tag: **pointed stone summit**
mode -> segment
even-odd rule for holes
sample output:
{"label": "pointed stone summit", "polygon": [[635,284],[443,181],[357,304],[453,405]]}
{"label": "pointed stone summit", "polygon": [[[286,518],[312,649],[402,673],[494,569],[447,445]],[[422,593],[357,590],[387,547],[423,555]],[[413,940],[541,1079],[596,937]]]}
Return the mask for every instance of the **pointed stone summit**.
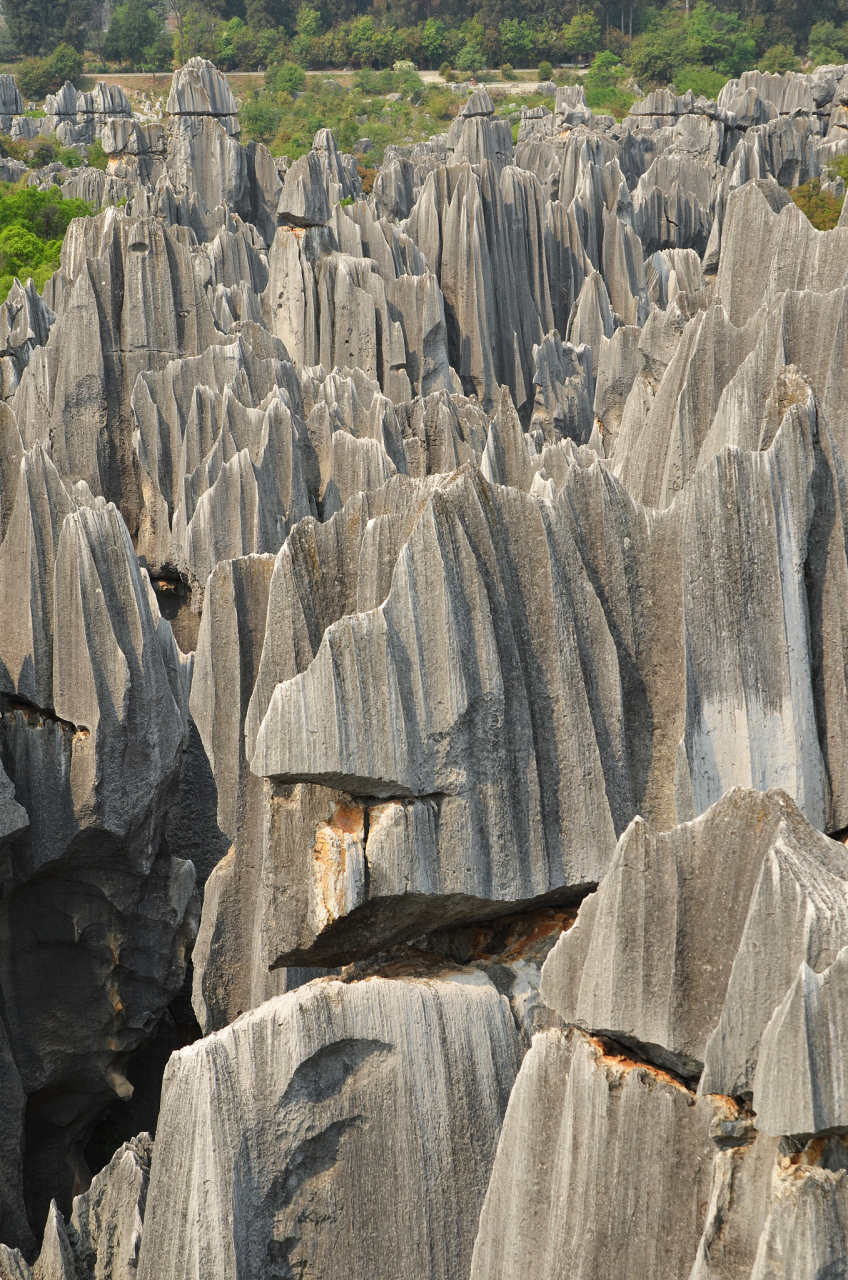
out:
{"label": "pointed stone summit", "polygon": [[174,73],[166,107],[168,114],[180,116],[210,116],[224,117],[237,115],[237,106],[228,82],[212,63],[200,57],[194,57]]}

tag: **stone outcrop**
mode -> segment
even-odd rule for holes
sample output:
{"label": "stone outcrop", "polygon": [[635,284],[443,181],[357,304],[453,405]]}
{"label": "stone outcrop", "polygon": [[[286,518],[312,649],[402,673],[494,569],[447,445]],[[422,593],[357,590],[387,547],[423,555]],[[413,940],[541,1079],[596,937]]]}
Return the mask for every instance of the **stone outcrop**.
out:
{"label": "stone outcrop", "polygon": [[[848,149],[848,66],[732,80],[715,101],[657,88],[618,122],[588,108],[583,86],[541,86],[546,105],[514,112],[483,87],[462,93],[448,133],[386,150],[371,189],[325,127],[295,163],[241,137],[236,97],[213,64],[197,57],[174,74],[166,112],[102,82],[89,94],[64,85],[35,120],[8,77],[0,77],[0,130],[35,144],[39,131],[79,150],[80,167],[0,165],[0,176],[90,200],[95,216],[73,222],[45,288],[17,280],[0,310],[0,1279],[37,1280],[353,1275],[363,1280],[621,1276],[625,1280],[838,1280],[848,1257],[845,985],[848,980],[848,521],[845,226],[815,231],[788,194]],[[109,158],[105,173],[85,163],[95,137]]]}
{"label": "stone outcrop", "polygon": [[[518,1066],[518,1037],[508,1006],[483,974],[447,974],[394,981],[379,976],[349,985],[322,980],[268,1002],[233,1026],[174,1056],[169,1064],[139,1263],[139,1277],[237,1276],[243,1257],[252,1256],[279,1272],[321,1268],[326,1275],[416,1273],[459,1280],[468,1273],[474,1235],[506,1103]],[[393,1170],[394,1194],[385,1195],[385,1170]],[[379,1205],[381,1229],[375,1234],[372,1221]]]}

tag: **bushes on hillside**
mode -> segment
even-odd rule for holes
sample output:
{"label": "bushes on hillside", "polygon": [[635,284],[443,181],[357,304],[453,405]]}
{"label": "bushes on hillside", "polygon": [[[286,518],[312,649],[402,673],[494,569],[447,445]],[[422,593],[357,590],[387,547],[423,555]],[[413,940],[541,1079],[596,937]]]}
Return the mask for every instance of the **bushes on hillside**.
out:
{"label": "bushes on hillside", "polygon": [[45,193],[33,187],[19,189],[9,184],[0,184],[0,299],[5,299],[16,275],[23,281],[32,276],[38,290],[58,267],[62,241],[72,218],[92,214],[92,207],[81,199],[66,199],[55,186]]}
{"label": "bushes on hillside", "polygon": [[83,62],[81,55],[68,44],[60,44],[48,58],[29,58],[22,63],[15,76],[19,89],[25,99],[41,99],[49,93],[55,92],[68,80],[74,82],[82,76]]}

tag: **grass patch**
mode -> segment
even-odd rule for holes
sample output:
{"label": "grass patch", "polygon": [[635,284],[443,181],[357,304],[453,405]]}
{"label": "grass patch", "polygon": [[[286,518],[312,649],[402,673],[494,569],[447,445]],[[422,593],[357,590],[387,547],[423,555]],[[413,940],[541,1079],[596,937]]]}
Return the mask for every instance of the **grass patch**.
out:
{"label": "grass patch", "polygon": [[[268,74],[269,88],[254,88],[245,98],[239,114],[244,142],[251,137],[268,145],[274,155],[286,155],[293,161],[310,150],[315,133],[321,128],[331,128],[342,151],[353,152],[358,139],[368,137],[374,148],[367,153],[369,166],[379,165],[388,144],[407,145],[446,131],[464,100],[442,85],[425,86],[416,72],[358,71],[347,88],[322,74],[307,75],[302,91],[276,88],[277,78]],[[401,94],[398,101],[389,101],[390,94]]]}
{"label": "grass patch", "polygon": [[691,89],[696,97],[704,96],[710,99],[716,99],[720,91],[730,78],[718,71],[704,66],[687,66],[678,74],[675,84],[678,94],[683,95]]}
{"label": "grass patch", "polygon": [[815,228],[824,231],[836,228],[842,208],[842,200],[823,190],[817,178],[789,191],[789,195]]}
{"label": "grass patch", "polygon": [[58,162],[69,168],[78,167],[81,163],[79,152],[73,147],[64,147],[53,137],[40,136],[34,139],[13,139],[8,135],[0,134],[0,156],[17,160],[34,169],[43,167],[48,164]]}

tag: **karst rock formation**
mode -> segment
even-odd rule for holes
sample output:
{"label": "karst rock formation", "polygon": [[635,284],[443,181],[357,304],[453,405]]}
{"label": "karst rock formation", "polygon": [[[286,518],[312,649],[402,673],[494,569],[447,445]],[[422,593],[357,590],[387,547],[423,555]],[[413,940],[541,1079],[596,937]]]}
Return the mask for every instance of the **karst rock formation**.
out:
{"label": "karst rock formation", "polygon": [[58,270],[42,291],[16,281],[0,320],[0,1280],[819,1280],[848,1275],[848,577],[848,206],[834,231],[816,231],[786,192],[848,152],[848,66],[732,80],[715,101],[655,91],[619,122],[591,113],[578,86],[523,114],[516,141],[483,87],[467,97],[447,134],[387,152],[370,193],[328,129],[293,164],[240,137],[237,103],[223,74],[197,58],[175,73],[162,120],[142,122],[115,86],[51,96],[43,122],[28,118],[10,77],[0,79],[0,126],[17,138],[52,131],[66,146],[102,141],[109,167],[39,175],[100,211],[70,224]]}

